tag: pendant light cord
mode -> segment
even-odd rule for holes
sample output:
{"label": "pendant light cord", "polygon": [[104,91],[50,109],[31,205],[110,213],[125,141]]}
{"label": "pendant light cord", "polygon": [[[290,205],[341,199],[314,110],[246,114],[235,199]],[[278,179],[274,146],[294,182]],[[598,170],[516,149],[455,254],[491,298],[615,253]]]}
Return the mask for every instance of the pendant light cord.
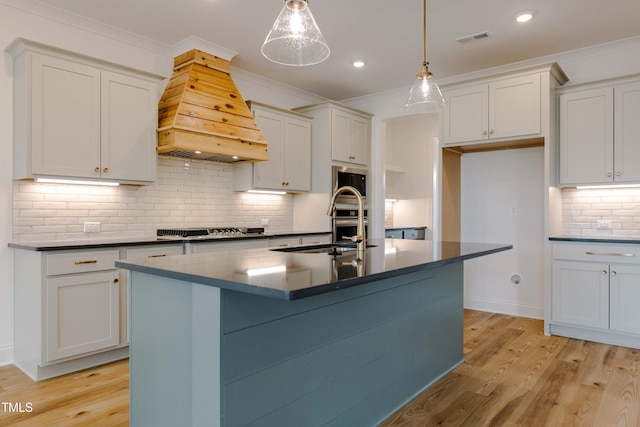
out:
{"label": "pendant light cord", "polygon": [[423,0],[423,9],[424,13],[423,22],[423,41],[424,39],[423,48],[423,63],[426,67],[427,63],[426,48],[427,38],[426,27],[427,23],[426,8],[426,4],[427,0]]}

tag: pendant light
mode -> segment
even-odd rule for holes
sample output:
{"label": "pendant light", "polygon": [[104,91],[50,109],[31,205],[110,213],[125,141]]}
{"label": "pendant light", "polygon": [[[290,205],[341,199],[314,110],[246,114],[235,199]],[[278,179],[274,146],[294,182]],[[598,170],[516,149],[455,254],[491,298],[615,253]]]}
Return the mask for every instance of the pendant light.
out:
{"label": "pendant light", "polygon": [[428,67],[429,64],[426,59],[426,47],[427,41],[426,24],[427,20],[426,9],[426,0],[423,0],[424,10],[423,33],[423,63],[415,81],[410,91],[409,96],[404,106],[404,110],[415,112],[435,112],[445,107],[445,101],[443,96]]}
{"label": "pendant light", "polygon": [[274,24],[262,45],[261,52],[267,59],[283,65],[302,66],[320,63],[329,57],[330,50],[312,15],[308,5],[308,0],[284,0],[284,5]]}

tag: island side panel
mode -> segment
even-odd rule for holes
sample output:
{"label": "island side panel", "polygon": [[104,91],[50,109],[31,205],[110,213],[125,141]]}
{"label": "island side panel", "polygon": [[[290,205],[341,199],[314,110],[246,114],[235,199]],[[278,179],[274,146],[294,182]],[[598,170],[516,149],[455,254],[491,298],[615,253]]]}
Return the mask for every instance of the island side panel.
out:
{"label": "island side panel", "polygon": [[221,374],[223,402],[222,415],[223,426],[338,426],[375,425],[442,376],[463,362],[463,286],[462,261],[371,283],[360,287],[352,288],[295,301],[280,301],[226,291],[222,293],[222,356]]}
{"label": "island side panel", "polygon": [[130,290],[131,311],[130,380],[130,426],[174,427],[183,425],[216,427],[220,425],[219,351],[220,339],[220,288],[190,283],[131,271]]}

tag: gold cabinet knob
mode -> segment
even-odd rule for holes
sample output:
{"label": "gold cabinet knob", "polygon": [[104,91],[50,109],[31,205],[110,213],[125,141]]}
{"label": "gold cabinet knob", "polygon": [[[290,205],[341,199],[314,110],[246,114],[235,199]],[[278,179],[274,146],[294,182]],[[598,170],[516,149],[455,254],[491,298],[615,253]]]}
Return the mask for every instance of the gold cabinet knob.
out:
{"label": "gold cabinet knob", "polygon": [[493,135],[494,133],[493,129],[492,131],[491,129],[489,132],[490,135]]}
{"label": "gold cabinet knob", "polygon": [[104,173],[108,173],[109,172],[109,168],[104,168],[103,171]]}
{"label": "gold cabinet knob", "polygon": [[618,274],[617,273],[616,271],[612,271],[611,274],[612,275],[614,276]]}
{"label": "gold cabinet knob", "polygon": [[607,274],[607,270],[603,270],[601,271],[602,275],[606,275]]}
{"label": "gold cabinet knob", "polygon": [[616,176],[621,176],[621,172],[616,172]]}
{"label": "gold cabinet knob", "polygon": [[482,135],[487,135],[487,131],[485,130],[483,130],[482,133]]}
{"label": "gold cabinet knob", "polygon": [[607,177],[612,177],[612,173],[608,172],[607,175]]}
{"label": "gold cabinet knob", "polygon": [[115,278],[113,281],[114,285],[115,284],[119,283],[119,279]]}
{"label": "gold cabinet knob", "polygon": [[100,168],[98,167],[97,167],[93,170],[96,172],[100,172]]}

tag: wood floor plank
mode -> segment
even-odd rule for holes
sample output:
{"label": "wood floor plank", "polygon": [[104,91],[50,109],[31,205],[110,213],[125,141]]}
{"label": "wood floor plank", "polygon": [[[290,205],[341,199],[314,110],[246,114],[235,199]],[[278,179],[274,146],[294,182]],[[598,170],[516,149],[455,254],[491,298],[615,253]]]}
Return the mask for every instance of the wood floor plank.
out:
{"label": "wood floor plank", "polygon": [[[584,427],[619,426],[640,426],[640,350],[544,335],[542,321],[498,314],[467,310],[464,319],[465,340],[464,347],[466,362],[447,375],[384,422],[383,427],[471,426],[476,427],[530,427],[569,426]],[[0,367],[0,402],[33,403],[33,412],[17,413],[0,409],[0,427],[31,427],[36,426],[59,427],[127,427],[129,413],[128,364],[126,360],[40,382],[33,382],[14,366]]]}

